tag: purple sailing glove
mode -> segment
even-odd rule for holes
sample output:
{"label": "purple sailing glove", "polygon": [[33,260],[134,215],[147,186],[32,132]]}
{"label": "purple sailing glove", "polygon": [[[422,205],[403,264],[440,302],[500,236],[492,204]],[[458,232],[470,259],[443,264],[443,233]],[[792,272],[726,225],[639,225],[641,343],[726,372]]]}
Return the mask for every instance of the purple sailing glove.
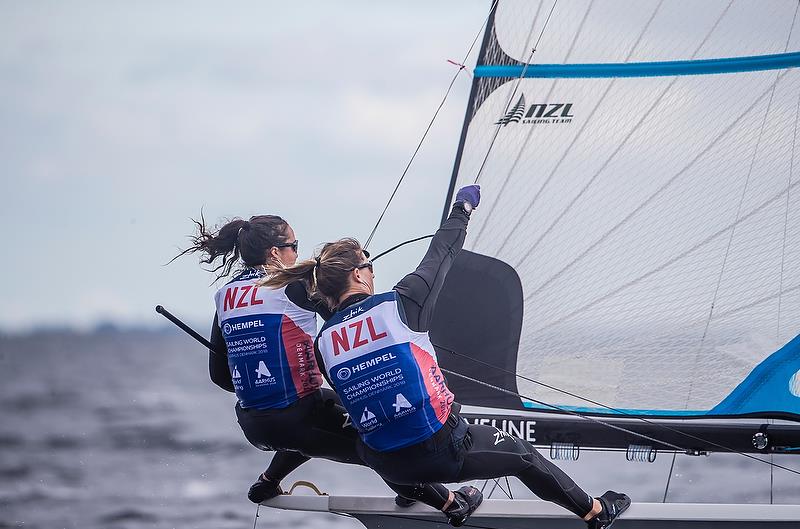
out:
{"label": "purple sailing glove", "polygon": [[480,200],[480,185],[473,184],[465,186],[459,189],[456,196],[456,202],[468,202],[473,208],[477,208],[479,204]]}

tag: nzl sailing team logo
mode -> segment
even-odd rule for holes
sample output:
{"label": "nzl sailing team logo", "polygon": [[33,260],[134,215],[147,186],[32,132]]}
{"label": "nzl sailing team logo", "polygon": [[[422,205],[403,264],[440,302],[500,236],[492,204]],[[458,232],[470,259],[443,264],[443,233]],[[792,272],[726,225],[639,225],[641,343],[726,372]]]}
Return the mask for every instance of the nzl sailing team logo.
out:
{"label": "nzl sailing team logo", "polygon": [[524,94],[522,94],[516,104],[508,110],[506,114],[494,124],[505,126],[511,123],[534,124],[564,124],[571,123],[574,117],[572,110],[573,103],[537,103],[527,106]]}

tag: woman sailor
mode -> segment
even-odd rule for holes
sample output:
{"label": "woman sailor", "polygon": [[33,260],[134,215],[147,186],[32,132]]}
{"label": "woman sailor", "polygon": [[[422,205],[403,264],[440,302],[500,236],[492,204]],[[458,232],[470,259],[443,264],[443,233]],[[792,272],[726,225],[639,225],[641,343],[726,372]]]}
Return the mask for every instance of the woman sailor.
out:
{"label": "woman sailor", "polygon": [[[292,229],[283,218],[272,215],[259,215],[246,220],[233,220],[216,231],[209,231],[201,218],[191,247],[183,253],[202,252],[201,262],[209,264],[222,260],[212,271],[223,277],[230,274],[234,265],[241,261],[245,267],[215,294],[216,313],[212,327],[209,366],[211,380],[220,387],[237,395],[236,414],[244,434],[250,443],[263,450],[277,450],[270,464],[250,489],[247,497],[258,503],[281,493],[279,482],[311,457],[320,457],[340,462],[363,465],[356,452],[357,433],[345,419],[345,411],[334,392],[320,387],[322,379],[314,354],[312,336],[316,335],[316,313],[327,319],[331,314],[324,305],[309,299],[304,280],[292,281],[278,288],[265,288],[258,284],[268,275],[267,264],[278,270],[294,264],[297,258],[298,242]],[[461,525],[472,511],[466,496],[478,489],[466,488],[454,493],[441,485],[388,485],[402,497],[425,502],[443,510],[452,524]]]}
{"label": "woman sailor", "polygon": [[388,293],[374,294],[372,263],[355,239],[345,239],[326,244],[316,259],[302,262],[274,275],[264,283],[277,288],[303,278],[313,283],[315,290],[334,312],[321,329],[315,343],[318,362],[324,365],[324,374],[341,398],[359,432],[358,450],[362,459],[385,479],[394,483],[454,482],[514,475],[538,496],[561,505],[586,521],[592,529],[606,528],[631,502],[626,495],[610,491],[594,499],[578,487],[564,472],[541,456],[530,443],[487,425],[468,425],[458,414],[459,408],[440,370],[428,333],[434,307],[446,275],[463,243],[470,214],[480,201],[479,186],[467,186],[460,189],[449,217],[436,233],[425,256],[416,270],[405,277]]}

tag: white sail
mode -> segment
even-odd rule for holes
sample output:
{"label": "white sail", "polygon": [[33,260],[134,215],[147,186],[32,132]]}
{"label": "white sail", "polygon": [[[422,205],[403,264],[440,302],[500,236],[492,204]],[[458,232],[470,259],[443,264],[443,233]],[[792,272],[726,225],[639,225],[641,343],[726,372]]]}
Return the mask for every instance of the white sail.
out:
{"label": "white sail", "polygon": [[[493,33],[495,50],[486,59],[504,65],[527,59],[531,47],[541,34],[531,67],[514,71],[533,75],[539,63],[635,63],[682,60],[699,75],[661,75],[656,64],[646,76],[586,78],[582,65],[553,78],[486,77],[474,103],[454,188],[477,180],[485,188],[485,199],[471,222],[466,248],[502,260],[516,269],[523,283],[524,314],[518,373],[613,407],[645,413],[707,413],[723,403],[758,366],[800,332],[800,151],[796,145],[800,87],[800,72],[789,68],[713,73],[714,66],[733,58],[782,54],[800,49],[796,2],[707,2],[696,14],[685,1],[579,2],[559,3],[544,28],[553,1],[536,2],[503,1],[498,5]],[[521,381],[520,393],[561,406],[590,407],[585,401]],[[521,120],[502,120],[520,99],[527,103]],[[752,401],[716,411],[732,414],[753,412]],[[800,411],[800,398],[766,411]],[[787,372],[780,397],[789,399],[788,380],[800,365]],[[799,355],[786,353],[786,360],[800,364]]]}

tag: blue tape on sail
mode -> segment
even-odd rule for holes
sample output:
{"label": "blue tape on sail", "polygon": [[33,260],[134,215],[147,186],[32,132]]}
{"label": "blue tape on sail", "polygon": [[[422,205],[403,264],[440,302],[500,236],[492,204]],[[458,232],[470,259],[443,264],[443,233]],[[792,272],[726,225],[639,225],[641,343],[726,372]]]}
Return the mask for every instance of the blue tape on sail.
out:
{"label": "blue tape on sail", "polygon": [[[582,407],[557,405],[560,409],[578,413],[613,415],[688,417],[699,417],[785,414],[800,415],[800,334],[783,347],[768,357],[754,368],[748,376],[725,398],[717,405],[709,410],[621,409],[610,410],[602,407]],[[554,411],[554,408],[523,400],[524,407],[532,409]]]}
{"label": "blue tape on sail", "polygon": [[475,77],[518,78],[524,73],[525,78],[600,78],[623,77],[651,77],[718,74],[771,70],[790,68],[800,66],[800,51],[780,54],[729,58],[677,61],[592,64],[532,64],[525,69],[525,65],[482,65],[475,68],[474,73]]}
{"label": "blue tape on sail", "polygon": [[[618,415],[625,416],[631,415],[636,416],[666,416],[672,417],[693,416],[704,416],[708,414],[708,411],[700,410],[656,410],[616,408],[612,410],[600,407],[584,407],[557,405],[559,410],[565,410],[569,412],[592,414]],[[557,411],[556,409],[528,401],[523,401],[523,405],[527,408],[536,410]]]}

